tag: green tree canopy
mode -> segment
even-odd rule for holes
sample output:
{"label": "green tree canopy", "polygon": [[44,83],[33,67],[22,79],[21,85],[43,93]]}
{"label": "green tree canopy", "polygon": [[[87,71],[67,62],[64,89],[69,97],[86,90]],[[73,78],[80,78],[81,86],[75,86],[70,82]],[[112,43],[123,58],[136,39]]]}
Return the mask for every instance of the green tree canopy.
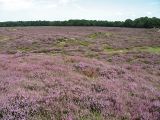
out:
{"label": "green tree canopy", "polygon": [[160,19],[155,17],[151,18],[145,17],[140,17],[142,18],[138,18],[134,20],[128,19],[123,22],[124,21],[105,21],[89,20],[83,20],[85,19],[80,20],[76,20],[60,21],[18,21],[14,22],[10,21],[6,22],[0,22],[0,27],[7,27],[24,26],[96,26],[113,27],[125,27],[142,28],[153,28],[155,27],[160,28]]}

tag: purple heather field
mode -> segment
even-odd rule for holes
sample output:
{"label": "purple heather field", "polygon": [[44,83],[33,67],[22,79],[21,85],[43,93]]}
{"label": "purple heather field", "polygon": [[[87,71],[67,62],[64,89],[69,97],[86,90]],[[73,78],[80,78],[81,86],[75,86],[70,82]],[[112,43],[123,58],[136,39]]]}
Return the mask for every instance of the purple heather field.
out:
{"label": "purple heather field", "polygon": [[160,120],[160,32],[156,29],[117,28],[97,27],[14,27],[2,28],[0,30],[0,120]]}

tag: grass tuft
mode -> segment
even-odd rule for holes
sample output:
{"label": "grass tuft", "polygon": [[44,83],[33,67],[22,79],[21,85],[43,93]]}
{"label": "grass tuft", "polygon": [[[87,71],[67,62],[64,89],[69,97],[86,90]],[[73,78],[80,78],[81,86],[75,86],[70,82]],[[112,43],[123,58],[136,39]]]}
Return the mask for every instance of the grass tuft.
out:
{"label": "grass tuft", "polygon": [[98,32],[88,35],[88,38],[94,39],[104,37],[109,37],[113,35],[112,33],[106,32],[107,33],[101,32]]}

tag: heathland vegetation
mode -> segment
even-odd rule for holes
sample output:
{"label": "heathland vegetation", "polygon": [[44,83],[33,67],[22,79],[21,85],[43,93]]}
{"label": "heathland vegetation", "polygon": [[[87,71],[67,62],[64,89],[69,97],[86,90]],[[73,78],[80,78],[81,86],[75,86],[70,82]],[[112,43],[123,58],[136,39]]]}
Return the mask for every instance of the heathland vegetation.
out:
{"label": "heathland vegetation", "polygon": [[[160,34],[158,29],[150,29],[103,27],[49,27],[1,27],[0,30],[0,120],[159,120],[160,116]],[[127,21],[130,25],[130,20]]]}

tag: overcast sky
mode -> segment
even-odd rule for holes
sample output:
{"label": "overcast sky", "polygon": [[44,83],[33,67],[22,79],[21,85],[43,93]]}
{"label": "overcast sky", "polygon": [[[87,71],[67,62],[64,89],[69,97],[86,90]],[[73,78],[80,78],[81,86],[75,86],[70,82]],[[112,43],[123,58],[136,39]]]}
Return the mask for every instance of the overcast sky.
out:
{"label": "overcast sky", "polygon": [[0,0],[0,21],[12,21],[33,20],[48,20],[52,21],[57,20],[80,19],[101,20],[113,20],[111,21],[120,20],[124,20],[128,18],[134,19],[140,17],[144,16],[153,17],[159,17],[160,19],[160,0]]}

